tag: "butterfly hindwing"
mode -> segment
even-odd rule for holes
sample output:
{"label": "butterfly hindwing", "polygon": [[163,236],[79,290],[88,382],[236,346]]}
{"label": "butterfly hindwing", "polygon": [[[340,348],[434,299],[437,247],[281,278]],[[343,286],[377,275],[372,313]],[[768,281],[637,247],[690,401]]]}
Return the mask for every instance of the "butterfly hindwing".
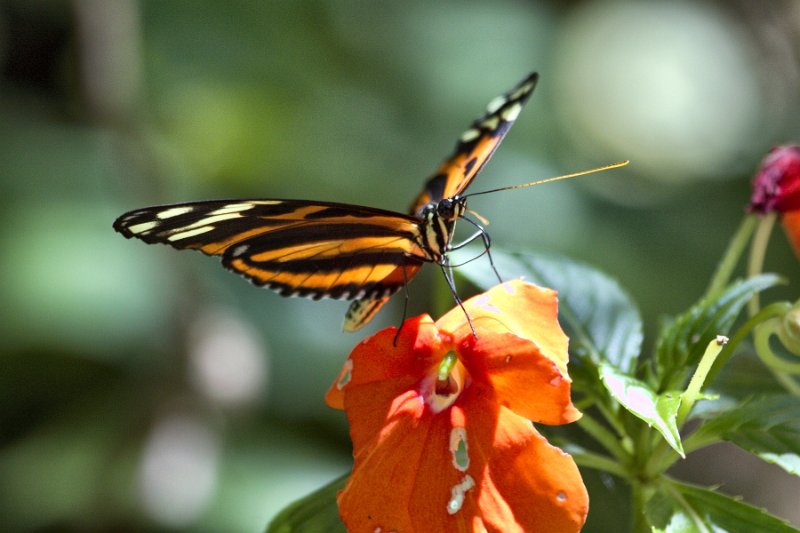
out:
{"label": "butterfly hindwing", "polygon": [[534,72],[527,77],[511,90],[491,101],[485,114],[473,122],[471,126],[460,137],[453,154],[442,163],[435,174],[427,180],[423,190],[411,205],[410,213],[417,215],[426,204],[459,195],[465,190],[491,157],[516,119],[535,88],[539,75]]}
{"label": "butterfly hindwing", "polygon": [[246,277],[257,285],[269,287],[283,295],[348,299],[381,299],[397,291],[408,277],[428,258],[419,244],[419,221],[413,217],[388,211],[344,204],[287,200],[233,200],[180,204],[135,210],[119,217],[113,227],[127,237],[135,237],[149,243],[162,243],[181,249],[197,249],[207,254],[220,256],[225,267]]}
{"label": "butterfly hindwing", "polygon": [[512,90],[490,102],[486,113],[462,134],[452,156],[443,162],[411,206],[409,215],[384,210],[339,203],[274,199],[211,201],[160,206],[135,210],[118,217],[113,227],[128,238],[137,238],[145,242],[166,244],[179,249],[195,249],[209,255],[220,256],[224,266],[259,285],[271,288],[286,296],[328,297],[355,300],[346,314],[344,329],[352,332],[369,322],[391,295],[407,284],[424,263],[446,259],[455,218],[424,219],[421,212],[424,207],[461,194],[492,156],[534,90],[538,77],[534,72]]}

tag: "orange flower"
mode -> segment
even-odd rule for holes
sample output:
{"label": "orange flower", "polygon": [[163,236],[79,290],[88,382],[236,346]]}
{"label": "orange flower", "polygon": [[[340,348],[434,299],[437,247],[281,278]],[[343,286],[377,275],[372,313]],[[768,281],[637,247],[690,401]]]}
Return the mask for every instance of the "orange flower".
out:
{"label": "orange flower", "polygon": [[800,253],[800,146],[794,145],[785,145],[772,148],[759,167],[753,182],[753,192],[748,210],[756,213],[765,214],[776,212],[780,214],[782,223],[796,252]]}
{"label": "orange flower", "polygon": [[502,284],[464,303],[478,336],[474,338],[461,308],[453,309],[435,323],[426,314],[406,321],[394,346],[395,328],[388,328],[361,342],[353,351],[326,398],[330,406],[347,411],[355,459],[352,475],[338,497],[339,513],[350,532],[413,532],[482,531],[573,532],[581,530],[588,510],[588,497],[574,459],[542,438],[531,423],[566,424],[581,417],[570,401],[570,379],[566,371],[568,340],[557,322],[556,292],[519,281]]}

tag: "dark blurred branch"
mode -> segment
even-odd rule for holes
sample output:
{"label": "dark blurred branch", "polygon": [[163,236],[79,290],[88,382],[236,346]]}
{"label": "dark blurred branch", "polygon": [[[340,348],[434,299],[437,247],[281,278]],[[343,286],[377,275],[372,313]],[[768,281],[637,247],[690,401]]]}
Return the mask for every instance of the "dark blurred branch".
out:
{"label": "dark blurred branch", "polygon": [[73,4],[76,21],[81,86],[88,116],[99,123],[119,126],[128,124],[134,115],[140,97],[142,68],[141,63],[141,36],[138,4],[136,0],[118,0],[111,2],[104,0],[74,0]]}

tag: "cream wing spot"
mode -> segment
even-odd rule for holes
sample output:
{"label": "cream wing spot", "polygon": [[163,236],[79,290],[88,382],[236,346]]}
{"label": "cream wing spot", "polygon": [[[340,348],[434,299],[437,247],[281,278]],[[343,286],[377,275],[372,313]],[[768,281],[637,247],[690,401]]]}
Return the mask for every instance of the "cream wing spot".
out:
{"label": "cream wing spot", "polygon": [[532,91],[534,87],[533,83],[529,82],[522,86],[510,96],[509,100],[512,101],[520,99]]}
{"label": "cream wing spot", "polygon": [[461,142],[467,143],[479,137],[480,135],[480,131],[476,129],[472,128],[464,132],[460,138]]}
{"label": "cream wing spot", "polygon": [[481,125],[488,130],[493,131],[497,129],[499,125],[500,121],[499,117],[495,115],[483,121]]}
{"label": "cream wing spot", "polygon": [[241,216],[238,212],[234,213],[222,214],[214,216],[203,218],[180,229],[187,229],[204,226],[218,222],[231,219],[237,218],[241,218]]}
{"label": "cream wing spot", "polygon": [[249,245],[245,244],[244,244],[236,246],[232,251],[231,254],[234,257],[238,257],[246,253],[249,249]]}
{"label": "cream wing spot", "polygon": [[167,238],[168,241],[172,242],[188,238],[208,232],[214,230],[214,226],[205,226],[175,233],[171,235]]}
{"label": "cream wing spot", "polygon": [[166,219],[171,218],[192,212],[194,208],[190,206],[184,206],[180,207],[174,207],[158,213],[156,216],[160,219]]}
{"label": "cream wing spot", "polygon": [[146,233],[158,226],[158,221],[150,221],[133,225],[128,227],[128,230],[133,234],[137,235],[141,234]]}
{"label": "cream wing spot", "polygon": [[501,116],[505,121],[510,122],[514,121],[519,115],[522,109],[522,105],[518,102],[503,110]]}
{"label": "cream wing spot", "polygon": [[506,96],[498,96],[489,103],[487,107],[487,111],[490,115],[496,112],[507,102]]}
{"label": "cream wing spot", "polygon": [[215,210],[210,213],[210,215],[223,215],[231,213],[239,213],[253,208],[255,206],[252,204],[241,203],[237,204],[230,204],[223,207]]}

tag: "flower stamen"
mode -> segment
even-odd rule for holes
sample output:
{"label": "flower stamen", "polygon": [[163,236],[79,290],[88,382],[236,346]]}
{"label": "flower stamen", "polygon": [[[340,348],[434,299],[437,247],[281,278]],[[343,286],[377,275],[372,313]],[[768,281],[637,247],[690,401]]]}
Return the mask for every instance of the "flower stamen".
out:
{"label": "flower stamen", "polygon": [[463,370],[465,370],[458,360],[458,356],[454,351],[450,351],[444,357],[437,368],[435,375],[430,374],[428,379],[426,379],[427,385],[423,387],[423,395],[434,413],[438,413],[448,408],[455,402],[462,390],[464,382]]}
{"label": "flower stamen", "polygon": [[436,394],[442,396],[448,396],[457,391],[457,386],[451,374],[455,365],[458,361],[457,354],[453,351],[449,351],[444,357],[440,363],[437,372],[437,377],[435,389]]}

